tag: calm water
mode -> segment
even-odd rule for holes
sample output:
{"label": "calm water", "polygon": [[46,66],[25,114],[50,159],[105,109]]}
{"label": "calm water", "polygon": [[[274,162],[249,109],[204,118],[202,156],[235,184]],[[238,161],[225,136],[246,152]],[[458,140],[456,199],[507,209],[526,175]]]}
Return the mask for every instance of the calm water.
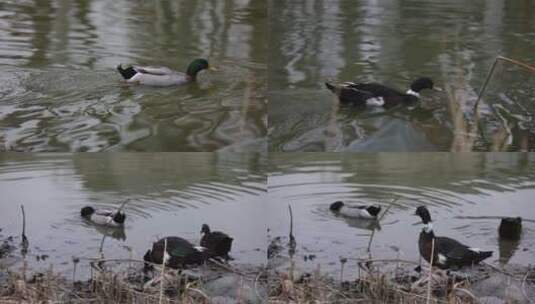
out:
{"label": "calm water", "polygon": [[[268,78],[269,90],[270,151],[444,151],[535,150],[535,129],[532,115],[535,111],[535,74],[509,64],[500,63],[484,97],[479,131],[466,125],[465,121],[473,121],[472,108],[489,69],[498,54],[535,64],[535,2],[527,0],[512,1],[500,0],[455,1],[393,0],[382,1],[368,0],[310,0],[306,1],[271,1],[271,10]],[[445,93],[424,92],[421,108],[397,110],[387,112],[369,110],[358,112],[350,107],[339,109],[333,106],[335,99],[323,86],[326,79],[344,81],[377,81],[405,91],[411,80],[421,76],[433,77],[436,85],[445,89]]]}
{"label": "calm water", "polygon": [[[386,209],[394,198],[398,198],[380,224],[380,229],[376,230],[371,249],[371,255],[375,258],[398,258],[417,262],[419,257],[417,241],[422,226],[419,218],[413,215],[417,206],[427,205],[431,213],[436,234],[451,237],[471,246],[494,251],[494,256],[486,261],[499,266],[499,258],[504,263],[525,265],[532,264],[535,257],[535,210],[532,205],[535,194],[535,155],[511,153],[448,154],[444,153],[391,153],[342,155],[334,153],[275,153],[270,156],[268,187],[268,200],[270,204],[269,226],[272,236],[287,236],[289,232],[289,220],[288,203],[292,206],[294,217],[294,233],[297,244],[296,261],[297,267],[312,270],[320,263],[323,270],[338,277],[340,268],[339,257],[354,258],[368,258],[367,249],[371,232],[377,228],[367,221],[349,220],[335,216],[328,210],[329,204],[337,200],[344,200],[367,204],[380,204]],[[523,216],[523,235],[519,243],[510,244],[499,242],[497,232],[500,216]],[[354,275],[357,268],[355,260],[349,260],[347,266],[349,276]],[[305,261],[303,257],[312,254],[317,257],[311,261]]]}
{"label": "calm water", "polygon": [[[33,151],[209,151],[224,149],[235,151],[263,151],[266,145],[265,58],[266,7],[264,1],[235,0],[221,1],[60,1],[30,1],[8,0],[0,2],[0,145],[0,150]],[[121,85],[119,76],[114,68],[120,63],[131,63],[166,66],[183,72],[191,60],[198,57],[206,57],[219,71],[201,75],[200,84],[176,88],[147,88]]]}
{"label": "calm water", "polygon": [[[0,189],[2,196],[0,203],[0,227],[2,236],[14,235],[18,246],[22,225],[20,204],[24,204],[27,217],[27,234],[30,242],[29,261],[33,268],[48,268],[51,262],[56,270],[72,271],[71,256],[84,257],[98,257],[100,245],[105,231],[83,221],[79,214],[80,207],[90,204],[100,207],[117,208],[126,199],[130,199],[125,208],[127,217],[124,231],[114,230],[106,232],[103,248],[105,258],[140,258],[158,237],[169,235],[181,236],[195,243],[199,242],[201,224],[208,223],[214,229],[225,231],[235,238],[231,254],[235,259],[232,263],[257,265],[265,263],[266,227],[264,221],[266,180],[263,157],[257,154],[221,153],[156,153],[32,154],[3,153],[0,157]],[[34,257],[45,254],[50,257],[45,261],[38,262]]]}

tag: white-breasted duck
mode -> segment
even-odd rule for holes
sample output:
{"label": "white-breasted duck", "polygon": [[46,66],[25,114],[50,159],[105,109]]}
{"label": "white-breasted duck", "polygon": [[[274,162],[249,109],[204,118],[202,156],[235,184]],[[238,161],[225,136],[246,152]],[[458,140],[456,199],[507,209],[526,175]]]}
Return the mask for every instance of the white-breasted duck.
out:
{"label": "white-breasted duck", "polygon": [[390,108],[402,104],[411,104],[418,101],[420,97],[420,90],[429,89],[441,90],[434,87],[433,81],[427,77],[420,77],[412,82],[409,89],[404,93],[396,89],[377,83],[361,83],[345,82],[340,84],[336,84],[328,82],[325,83],[326,87],[332,92],[338,96],[340,103],[345,104],[352,104],[356,106],[381,106],[385,108]]}
{"label": "white-breasted duck", "polygon": [[181,85],[196,81],[198,72],[207,69],[211,69],[207,60],[200,58],[201,59],[196,59],[191,62],[188,67],[186,73],[174,71],[166,67],[136,66],[130,66],[124,69],[121,64],[117,66],[117,69],[126,82],[152,86],[174,86]]}
{"label": "white-breasted duck", "polygon": [[[431,253],[433,248],[433,266],[436,266],[442,269],[446,269],[452,267],[458,267],[469,266],[477,264],[487,258],[492,256],[492,251],[482,251],[477,248],[469,247],[451,238],[435,236],[432,226],[431,216],[428,210],[425,206],[421,206],[416,209],[415,215],[421,218],[425,226],[420,233],[418,242],[420,254],[427,262],[431,262]],[[433,238],[434,240],[434,250],[433,247]]]}
{"label": "white-breasted duck", "polygon": [[352,218],[369,219],[376,219],[381,210],[380,206],[373,205],[369,206],[363,205],[349,205],[341,201],[336,201],[330,205],[329,209],[336,214],[337,214]]}
{"label": "white-breasted duck", "polygon": [[507,217],[502,219],[498,230],[500,238],[508,240],[516,240],[520,239],[521,234],[522,230],[522,221],[521,217]]}
{"label": "white-breasted duck", "polygon": [[201,246],[207,249],[208,255],[211,257],[220,257],[226,260],[232,259],[228,254],[231,250],[233,239],[227,234],[223,232],[219,231],[211,231],[209,226],[206,224],[202,224],[201,232],[203,235],[200,241]]}
{"label": "white-breasted duck", "polygon": [[[152,245],[152,248],[147,251],[144,256],[144,261],[157,264],[161,264],[165,261],[167,266],[177,269],[180,268],[185,268],[189,265],[198,265],[203,263],[209,258],[206,248],[195,246],[185,239],[174,236],[169,236],[159,240]],[[165,244],[165,240],[167,240],[167,249],[164,253]]]}
{"label": "white-breasted duck", "polygon": [[82,208],[80,212],[82,217],[95,224],[100,225],[112,227],[123,227],[126,217],[126,216],[123,212],[119,211],[115,211],[103,209],[96,209],[90,206],[87,206]]}

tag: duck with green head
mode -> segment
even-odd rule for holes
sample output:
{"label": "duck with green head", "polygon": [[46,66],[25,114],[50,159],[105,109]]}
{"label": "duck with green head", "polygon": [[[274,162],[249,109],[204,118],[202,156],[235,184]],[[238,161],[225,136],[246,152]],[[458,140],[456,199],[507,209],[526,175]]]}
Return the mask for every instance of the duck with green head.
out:
{"label": "duck with green head", "polygon": [[207,69],[212,69],[206,59],[199,58],[192,61],[189,65],[185,73],[174,71],[166,67],[136,66],[130,66],[124,69],[121,64],[117,66],[117,69],[127,83],[134,83],[152,86],[172,86],[181,85],[196,81],[198,72]]}

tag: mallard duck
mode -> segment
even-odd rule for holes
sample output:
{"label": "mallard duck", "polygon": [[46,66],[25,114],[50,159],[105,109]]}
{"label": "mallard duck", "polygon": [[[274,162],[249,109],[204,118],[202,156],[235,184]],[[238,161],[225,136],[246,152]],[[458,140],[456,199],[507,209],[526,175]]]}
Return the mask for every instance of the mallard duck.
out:
{"label": "mallard duck", "polygon": [[421,256],[428,262],[430,263],[433,240],[434,238],[433,261],[433,266],[436,266],[442,269],[446,269],[452,267],[457,267],[470,266],[478,263],[492,256],[493,251],[482,251],[477,248],[469,247],[453,239],[446,237],[439,237],[434,235],[430,213],[425,206],[421,206],[416,209],[415,215],[420,216],[425,226],[420,233],[418,243]]}
{"label": "mallard duck", "polygon": [[396,89],[377,83],[358,83],[346,82],[339,84],[335,84],[327,82],[325,84],[329,90],[338,96],[340,103],[345,104],[352,104],[358,106],[380,106],[388,108],[401,104],[410,104],[418,101],[420,96],[419,92],[425,89],[431,89],[440,90],[442,89],[435,88],[432,80],[427,77],[422,77],[413,81],[408,90],[404,93]]}
{"label": "mallard duck", "polygon": [[[152,249],[149,249],[144,256],[144,261],[157,264],[162,264],[165,258],[166,265],[172,268],[184,268],[188,265],[195,265],[202,264],[209,257],[206,248],[197,246],[195,246],[185,239],[174,236],[169,236],[159,240],[152,245]],[[167,238],[167,249],[164,254],[165,241]]]}
{"label": "mallard duck", "polygon": [[96,209],[90,206],[86,206],[81,209],[81,216],[93,223],[100,225],[112,227],[119,227],[123,226],[126,218],[125,214],[119,211],[114,211],[102,209]]}
{"label": "mallard duck", "polygon": [[370,219],[376,219],[381,210],[381,206],[372,206],[374,205],[368,206],[348,205],[341,201],[336,201],[330,205],[329,209],[333,212],[344,216],[353,218]]}
{"label": "mallard duck", "polygon": [[220,231],[211,231],[207,224],[202,224],[201,232],[203,235],[200,241],[200,246],[207,248],[208,252],[211,257],[221,257],[226,260],[230,259],[228,253],[230,252],[233,240],[233,238],[229,237],[227,234]]}
{"label": "mallard duck", "polygon": [[516,240],[520,239],[522,228],[522,220],[519,216],[515,218],[509,217],[502,219],[498,230],[499,230],[499,234],[500,238],[506,239],[509,240]]}
{"label": "mallard duck", "polygon": [[181,85],[195,81],[199,72],[205,69],[210,69],[209,62],[205,59],[194,59],[189,65],[185,73],[174,71],[166,67],[152,67],[148,66],[144,67],[138,66],[131,66],[123,69],[122,65],[117,65],[117,69],[124,79],[129,83],[134,83],[152,86],[172,86]]}

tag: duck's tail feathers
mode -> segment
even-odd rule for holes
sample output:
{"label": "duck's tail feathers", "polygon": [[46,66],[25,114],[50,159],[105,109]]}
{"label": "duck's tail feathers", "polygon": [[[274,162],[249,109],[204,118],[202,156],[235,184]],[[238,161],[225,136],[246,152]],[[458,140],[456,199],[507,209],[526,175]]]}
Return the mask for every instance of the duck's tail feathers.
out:
{"label": "duck's tail feathers", "polygon": [[125,80],[127,80],[131,78],[137,73],[133,67],[132,66],[128,67],[125,69],[119,64],[117,67],[117,69],[121,75]]}
{"label": "duck's tail feathers", "polygon": [[325,82],[325,84],[326,88],[330,90],[331,92],[336,93],[336,85],[333,84],[328,82]]}
{"label": "duck's tail feathers", "polygon": [[492,256],[493,252],[491,251],[482,251],[481,253],[480,251],[480,256],[481,260],[479,261],[481,261]]}

